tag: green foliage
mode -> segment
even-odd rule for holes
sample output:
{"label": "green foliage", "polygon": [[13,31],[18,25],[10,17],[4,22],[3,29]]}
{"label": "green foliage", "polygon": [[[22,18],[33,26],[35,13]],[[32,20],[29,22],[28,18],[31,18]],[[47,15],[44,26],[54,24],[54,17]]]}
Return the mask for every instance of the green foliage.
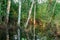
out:
{"label": "green foliage", "polygon": [[[54,22],[59,22],[60,24],[60,3],[57,3],[53,14],[53,11],[54,5],[56,1],[57,0],[53,0],[51,4],[50,4],[48,0],[46,3],[42,3],[40,4],[36,3],[36,20],[37,18],[39,22],[40,19],[43,23],[47,23],[51,20],[49,19],[52,18],[52,20],[51,24],[54,25],[53,22],[56,23]],[[22,0],[22,4],[21,13],[21,27],[24,27],[24,25],[28,17],[30,7],[31,7],[32,2],[31,1],[33,0]],[[9,17],[10,24],[12,24],[16,23],[18,19],[17,20],[18,16],[18,7],[19,7],[18,3],[14,3],[13,0],[11,0],[11,5]],[[7,0],[0,0],[0,21],[5,22],[4,21],[7,13]],[[54,39],[50,37],[52,37],[50,33],[51,33],[50,29],[47,29],[49,30],[44,32],[48,32],[47,33],[47,35],[45,35],[46,33],[43,32],[45,31],[40,30],[40,27],[39,29],[40,25],[38,25],[39,27],[36,28],[36,34],[38,35],[39,33],[40,36],[47,36],[48,37],[48,40]],[[34,15],[34,13],[33,15],[34,11],[34,7],[33,6],[32,15],[31,15],[33,19]],[[25,32],[23,33],[24,32],[20,33],[23,34],[22,37],[27,37],[26,36],[25,34],[27,34]],[[29,24],[28,27],[30,26]],[[1,23],[2,22],[0,22],[0,23]],[[37,23],[38,23],[38,22],[37,21]],[[33,26],[33,25],[32,24],[32,26]],[[49,26],[49,25],[48,24],[48,26]],[[12,34],[12,33],[11,32],[11,34]],[[24,35],[25,35],[25,36],[24,36]]]}
{"label": "green foliage", "polygon": [[60,4],[57,3],[55,11],[55,20],[54,18],[55,21],[60,23],[60,16],[59,18],[60,14]]}

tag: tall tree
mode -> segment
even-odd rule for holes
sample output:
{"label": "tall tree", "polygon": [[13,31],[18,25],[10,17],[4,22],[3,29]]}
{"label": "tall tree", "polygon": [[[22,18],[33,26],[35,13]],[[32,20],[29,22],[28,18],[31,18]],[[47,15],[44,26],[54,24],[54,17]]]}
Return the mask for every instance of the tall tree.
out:
{"label": "tall tree", "polygon": [[34,3],[34,0],[33,0],[31,6],[29,10],[29,13],[27,21],[25,25],[25,29],[27,27],[29,20],[31,17],[31,15]]}
{"label": "tall tree", "polygon": [[0,4],[0,24],[2,20],[1,19],[2,19],[1,15],[2,17],[1,12],[1,2]]}
{"label": "tall tree", "polygon": [[6,21],[6,30],[7,34],[6,35],[7,39],[5,40],[9,40],[9,38],[8,27],[9,16],[10,10],[11,0],[8,0],[7,10]]}
{"label": "tall tree", "polygon": [[33,26],[34,33],[33,40],[35,40],[35,35],[36,37],[35,32],[35,26],[36,28],[35,24],[37,23],[35,23],[36,11],[36,1],[34,0],[34,28]]}
{"label": "tall tree", "polygon": [[18,20],[17,24],[18,26],[18,31],[17,29],[18,35],[18,40],[20,40],[20,27],[22,26],[20,26],[21,14],[21,0],[17,0],[19,1],[19,9]]}
{"label": "tall tree", "polygon": [[49,23],[54,19],[52,18],[56,15],[54,15],[55,13],[56,3],[57,5],[56,1],[57,0],[53,1],[55,2],[53,7],[52,12],[51,19],[50,17]]}

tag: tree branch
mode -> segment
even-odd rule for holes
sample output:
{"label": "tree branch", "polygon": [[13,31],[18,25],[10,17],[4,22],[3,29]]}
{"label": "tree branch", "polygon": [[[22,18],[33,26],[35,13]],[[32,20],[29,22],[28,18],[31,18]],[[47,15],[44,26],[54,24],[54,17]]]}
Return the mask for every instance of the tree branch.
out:
{"label": "tree branch", "polygon": [[31,19],[31,14],[34,3],[34,0],[31,5],[31,7],[29,11],[29,14],[26,24],[24,25],[25,27],[26,28],[28,24],[30,17]]}

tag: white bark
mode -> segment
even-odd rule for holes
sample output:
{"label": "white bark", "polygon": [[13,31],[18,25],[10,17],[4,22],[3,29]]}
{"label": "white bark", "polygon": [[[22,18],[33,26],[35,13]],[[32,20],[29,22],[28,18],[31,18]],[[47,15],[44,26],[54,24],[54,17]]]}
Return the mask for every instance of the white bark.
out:
{"label": "white bark", "polygon": [[56,6],[57,3],[55,1],[55,5],[54,3],[52,14],[53,13],[51,17],[49,21],[49,24],[51,22],[53,18],[52,17],[54,14],[54,13]]}
{"label": "white bark", "polygon": [[12,0],[15,2],[13,3],[18,3],[18,0]]}
{"label": "white bark", "polygon": [[8,26],[9,16],[10,10],[11,2],[12,1],[8,0],[7,10],[6,21],[7,25],[6,26],[7,38],[6,40],[9,40],[8,28]]}
{"label": "white bark", "polygon": [[34,35],[33,40],[35,40],[35,22],[36,10],[36,2],[34,1],[35,2],[34,9],[34,26],[33,31],[34,29]]}
{"label": "white bark", "polygon": [[20,26],[21,14],[21,0],[19,0],[19,10],[18,19],[18,23],[17,21],[18,28],[17,33],[18,31],[18,37],[17,35],[18,40],[20,40]]}
{"label": "white bark", "polygon": [[34,3],[34,0],[33,1],[31,5],[31,9],[30,7],[28,18],[26,24],[25,25],[25,29],[27,27],[30,17],[31,19],[31,14]]}
{"label": "white bark", "polygon": [[8,24],[9,19],[9,15],[11,3],[11,1],[9,0],[8,1],[7,11],[6,20]]}
{"label": "white bark", "polygon": [[37,1],[40,5],[42,3],[46,3],[48,1],[46,0],[37,0]]}
{"label": "white bark", "polygon": [[58,4],[59,2],[60,4],[60,0],[56,0]]}

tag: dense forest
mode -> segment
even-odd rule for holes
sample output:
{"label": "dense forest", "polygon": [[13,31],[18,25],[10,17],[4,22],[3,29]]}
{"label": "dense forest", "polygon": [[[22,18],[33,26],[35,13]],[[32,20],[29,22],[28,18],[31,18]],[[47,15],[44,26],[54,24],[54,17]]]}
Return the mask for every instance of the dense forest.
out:
{"label": "dense forest", "polygon": [[0,0],[0,40],[60,40],[60,0]]}

